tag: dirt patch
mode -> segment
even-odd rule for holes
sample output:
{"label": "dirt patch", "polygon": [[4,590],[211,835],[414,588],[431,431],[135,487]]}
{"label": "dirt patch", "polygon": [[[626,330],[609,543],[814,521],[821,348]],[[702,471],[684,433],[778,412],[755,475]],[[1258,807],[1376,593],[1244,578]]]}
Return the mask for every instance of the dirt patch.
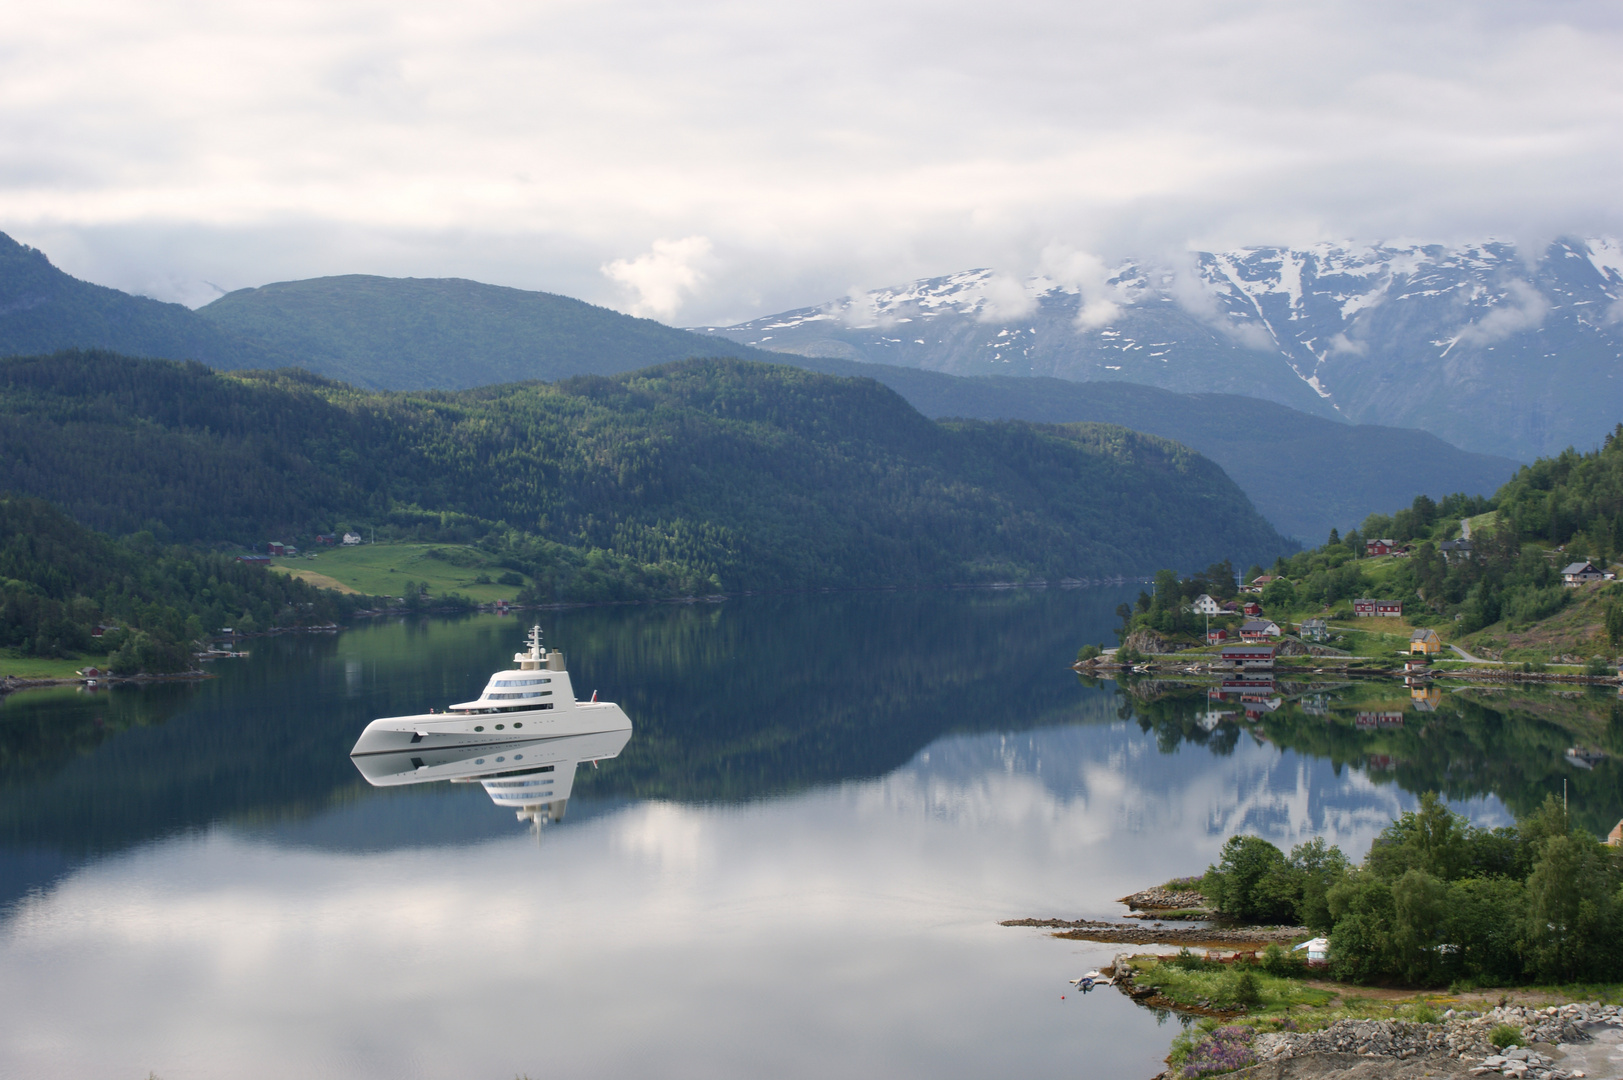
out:
{"label": "dirt patch", "polygon": [[1371,1057],[1348,1053],[1314,1052],[1279,1061],[1265,1062],[1224,1075],[1231,1080],[1362,1080],[1417,1080],[1422,1077],[1449,1080],[1471,1076],[1470,1069],[1475,1062],[1453,1058],[1444,1052],[1420,1055],[1401,1060],[1389,1056]]}
{"label": "dirt patch", "polygon": [[333,591],[348,595],[361,595],[360,591],[342,583],[331,577],[311,570],[272,567],[272,569],[316,587]]}

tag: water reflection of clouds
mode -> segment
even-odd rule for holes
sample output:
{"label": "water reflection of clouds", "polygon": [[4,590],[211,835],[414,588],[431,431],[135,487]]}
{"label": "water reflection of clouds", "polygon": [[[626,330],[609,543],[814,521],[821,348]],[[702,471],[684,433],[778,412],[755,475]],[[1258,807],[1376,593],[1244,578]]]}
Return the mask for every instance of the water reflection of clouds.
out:
{"label": "water reflection of clouds", "polygon": [[[133,1074],[152,1068],[168,1080],[217,1075],[381,1076],[494,1075],[827,1076],[1150,1075],[1171,1033],[1114,993],[1056,1014],[1064,982],[1111,951],[994,925],[1007,916],[1113,914],[1115,896],[1206,866],[1230,831],[1251,827],[1285,845],[1321,831],[1354,853],[1413,798],[1393,786],[1243,738],[1226,757],[1191,745],[1163,755],[1134,724],[1106,723],[942,739],[887,776],[735,805],[640,802],[584,820],[480,843],[339,852],[289,845],[247,828],[217,828],[94,863],[17,908],[0,938],[0,962],[13,977],[0,986],[0,1076]],[[494,813],[487,803],[441,800],[463,812]]]}

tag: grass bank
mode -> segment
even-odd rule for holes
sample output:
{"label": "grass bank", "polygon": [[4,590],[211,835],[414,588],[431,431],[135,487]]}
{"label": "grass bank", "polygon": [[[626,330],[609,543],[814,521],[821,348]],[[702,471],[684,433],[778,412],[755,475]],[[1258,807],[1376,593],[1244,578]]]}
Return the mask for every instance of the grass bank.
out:
{"label": "grass bank", "polygon": [[[314,552],[272,560],[271,569],[325,588],[377,596],[402,597],[408,581],[427,586],[430,599],[455,592],[481,603],[515,599],[526,580],[475,547],[447,544],[382,543],[321,549]],[[502,575],[511,575],[505,584],[501,583]]]}

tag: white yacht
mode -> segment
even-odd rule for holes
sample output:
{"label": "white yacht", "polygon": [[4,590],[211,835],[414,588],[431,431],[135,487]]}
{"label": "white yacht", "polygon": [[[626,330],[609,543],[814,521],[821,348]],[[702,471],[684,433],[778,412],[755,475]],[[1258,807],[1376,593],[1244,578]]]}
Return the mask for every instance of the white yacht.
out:
{"label": "white yacht", "polygon": [[576,701],[562,652],[542,647],[540,627],[534,627],[527,640],[528,650],[514,655],[514,668],[493,673],[477,700],[450,705],[445,711],[376,719],[368,725],[351,751],[352,758],[409,751],[478,749],[514,743],[606,732],[631,731],[631,721],[614,702]]}
{"label": "white yacht", "polygon": [[563,818],[578,764],[615,758],[632,737],[628,727],[589,734],[503,743],[495,747],[444,748],[364,755],[353,760],[368,783],[381,787],[447,781],[454,783],[480,783],[496,805],[514,810],[519,819],[543,824]]}

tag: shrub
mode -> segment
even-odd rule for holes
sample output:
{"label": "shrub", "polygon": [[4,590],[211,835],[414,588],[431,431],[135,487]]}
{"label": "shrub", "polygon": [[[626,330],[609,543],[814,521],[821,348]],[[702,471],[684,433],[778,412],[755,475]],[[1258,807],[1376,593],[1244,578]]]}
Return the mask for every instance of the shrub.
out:
{"label": "shrub", "polygon": [[1250,1048],[1252,1029],[1237,1025],[1227,1025],[1216,1029],[1206,1038],[1194,1044],[1185,1058],[1179,1075],[1188,1080],[1229,1072],[1253,1064],[1256,1059]]}
{"label": "shrub", "polygon": [[1077,655],[1077,662],[1085,662],[1096,658],[1102,654],[1102,648],[1095,644],[1088,644],[1080,648]]}
{"label": "shrub", "polygon": [[1255,973],[1247,967],[1240,970],[1234,980],[1232,992],[1232,997],[1235,1003],[1249,1009],[1261,1004],[1262,998],[1260,985]]}
{"label": "shrub", "polygon": [[1502,1050],[1513,1045],[1519,1045],[1522,1037],[1520,1029],[1508,1024],[1498,1024],[1491,1031],[1489,1035],[1489,1041],[1497,1048]]}
{"label": "shrub", "polygon": [[1180,949],[1178,954],[1165,962],[1186,971],[1205,971],[1211,966],[1207,961],[1192,952],[1185,947]]}
{"label": "shrub", "polygon": [[1430,1024],[1439,1022],[1440,1015],[1433,1006],[1428,1003],[1422,1003],[1416,1007],[1413,1019],[1417,1022]]}
{"label": "shrub", "polygon": [[523,576],[516,572],[512,571],[508,571],[498,576],[496,583],[504,586],[517,587],[523,587],[525,583]]}
{"label": "shrub", "polygon": [[1288,952],[1276,943],[1271,943],[1263,952],[1261,960],[1262,969],[1270,975],[1283,978],[1301,977],[1305,970],[1305,962],[1293,952]]}

